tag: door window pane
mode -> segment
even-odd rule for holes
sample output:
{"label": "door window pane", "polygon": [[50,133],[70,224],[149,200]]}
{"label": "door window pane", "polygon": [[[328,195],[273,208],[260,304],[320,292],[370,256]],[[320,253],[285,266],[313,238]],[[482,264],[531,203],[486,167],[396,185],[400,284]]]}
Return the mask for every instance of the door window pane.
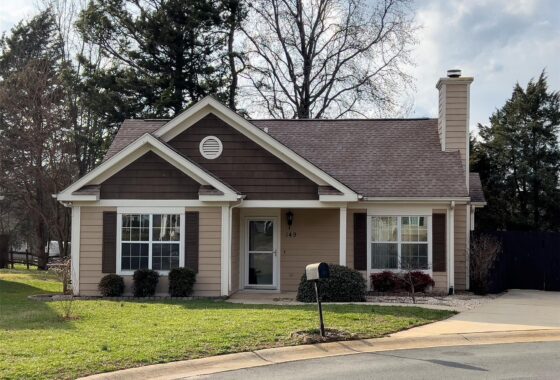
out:
{"label": "door window pane", "polygon": [[249,251],[273,251],[273,221],[249,221]]}
{"label": "door window pane", "polygon": [[273,253],[249,253],[249,285],[273,285]]}

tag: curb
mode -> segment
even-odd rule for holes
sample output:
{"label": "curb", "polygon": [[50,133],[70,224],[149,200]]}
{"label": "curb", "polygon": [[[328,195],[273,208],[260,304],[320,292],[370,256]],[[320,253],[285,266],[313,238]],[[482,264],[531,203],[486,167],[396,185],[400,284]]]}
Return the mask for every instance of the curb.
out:
{"label": "curb", "polygon": [[448,334],[424,337],[399,338],[390,336],[381,338],[323,343],[317,344],[264,349],[256,351],[222,355],[205,358],[145,366],[89,376],[80,380],[124,380],[141,378],[147,379],[170,380],[242,369],[289,362],[337,356],[397,350],[455,346],[501,344],[560,341],[560,329],[545,330],[530,330],[495,332],[481,332],[457,334]]}

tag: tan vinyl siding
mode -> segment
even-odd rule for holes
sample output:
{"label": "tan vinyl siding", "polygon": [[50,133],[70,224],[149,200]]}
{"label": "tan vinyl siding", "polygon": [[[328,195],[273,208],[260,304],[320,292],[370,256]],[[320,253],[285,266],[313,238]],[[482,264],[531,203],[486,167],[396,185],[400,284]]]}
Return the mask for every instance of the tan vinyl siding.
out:
{"label": "tan vinyl siding", "polygon": [[440,92],[440,103],[444,95],[444,103],[439,106],[444,108],[445,129],[446,151],[459,151],[464,168],[466,169],[468,132],[468,113],[469,103],[468,99],[469,85],[465,83],[458,83],[456,84],[448,83],[444,86],[445,90]]}
{"label": "tan vinyl siding", "polygon": [[199,238],[200,242],[199,251],[199,273],[197,274],[196,283],[194,287],[194,296],[209,296],[211,297],[220,296],[221,266],[221,208],[201,208],[195,209],[187,208],[187,211],[199,211]]}
{"label": "tan vinyl siding", "polygon": [[294,222],[291,230],[296,233],[296,237],[287,238],[288,228],[285,215],[287,210],[282,210],[281,265],[281,291],[296,291],[307,264],[318,262],[339,263],[339,209],[294,209]]}
{"label": "tan vinyl siding", "polygon": [[232,210],[232,227],[231,231],[232,235],[231,240],[232,244],[231,249],[232,256],[231,263],[231,267],[232,285],[231,292],[239,291],[240,277],[240,235],[240,211],[237,207]]}
{"label": "tan vinyl siding", "polygon": [[80,274],[79,272],[80,283],[79,287],[80,291],[80,295],[88,296],[95,295],[99,295],[97,288],[100,280],[104,275],[102,272],[102,251],[103,211],[116,211],[116,207],[80,207],[80,219],[81,223],[80,230]]}
{"label": "tan vinyl siding", "polygon": [[435,283],[435,285],[433,289],[434,292],[443,292],[447,293],[448,292],[447,281],[447,272],[433,272],[432,276]]}
{"label": "tan vinyl siding", "polygon": [[[220,295],[220,278],[221,226],[221,208],[203,208],[193,209],[188,207],[185,211],[199,211],[199,237],[200,241],[199,252],[199,271],[194,289],[194,296],[207,296],[212,297]],[[97,287],[100,280],[104,275],[101,271],[102,229],[102,219],[103,211],[116,211],[116,208],[104,207],[81,207],[80,276],[80,295],[88,296],[93,295],[99,295]],[[167,296],[168,290],[168,284],[167,277],[161,276],[156,293]],[[132,276],[124,276],[127,295],[132,293]]]}
{"label": "tan vinyl siding", "polygon": [[455,209],[454,241],[455,247],[454,268],[455,266],[455,290],[466,290],[466,259],[467,239],[466,234],[467,212],[467,205],[457,205]]}

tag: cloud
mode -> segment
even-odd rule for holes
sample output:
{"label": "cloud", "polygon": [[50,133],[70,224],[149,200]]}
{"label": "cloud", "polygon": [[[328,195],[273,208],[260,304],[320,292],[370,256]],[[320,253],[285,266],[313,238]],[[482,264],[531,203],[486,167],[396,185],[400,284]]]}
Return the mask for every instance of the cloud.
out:
{"label": "cloud", "polygon": [[419,33],[419,43],[414,54],[416,65],[411,71],[413,76],[417,78],[416,87],[414,116],[437,116],[437,95],[434,85],[439,77],[444,75],[448,68],[462,68],[463,75],[474,76],[471,95],[471,127],[488,122],[488,118],[495,109],[501,107],[510,95],[516,82],[525,85],[530,79],[539,75],[542,69],[547,68],[550,89],[560,90],[560,2],[555,0],[460,0],[454,1],[432,0],[424,0],[417,3],[417,21],[422,27]]}

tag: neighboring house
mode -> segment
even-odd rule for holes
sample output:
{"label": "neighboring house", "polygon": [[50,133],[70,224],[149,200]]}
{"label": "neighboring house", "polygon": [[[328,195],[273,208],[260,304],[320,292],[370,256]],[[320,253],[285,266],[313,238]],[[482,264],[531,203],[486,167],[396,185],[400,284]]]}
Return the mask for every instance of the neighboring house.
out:
{"label": "neighboring house", "polygon": [[134,269],[151,268],[159,271],[161,276],[158,293],[168,293],[166,275],[171,268],[186,266],[198,271],[195,296],[226,296],[238,291],[295,291],[307,264],[320,261],[345,265],[363,271],[364,275],[381,270],[396,270],[411,263],[431,274],[439,291],[463,290],[469,287],[468,262],[469,231],[474,225],[474,209],[485,204],[478,175],[469,171],[469,89],[473,78],[447,77],[439,80],[439,119],[246,120],[211,97],[205,98],[172,120],[125,120],[113,142],[103,163],[59,194],[58,199],[72,209],[72,256],[74,293],[82,295],[98,295],[97,284],[106,273],[122,274],[129,286]]}

